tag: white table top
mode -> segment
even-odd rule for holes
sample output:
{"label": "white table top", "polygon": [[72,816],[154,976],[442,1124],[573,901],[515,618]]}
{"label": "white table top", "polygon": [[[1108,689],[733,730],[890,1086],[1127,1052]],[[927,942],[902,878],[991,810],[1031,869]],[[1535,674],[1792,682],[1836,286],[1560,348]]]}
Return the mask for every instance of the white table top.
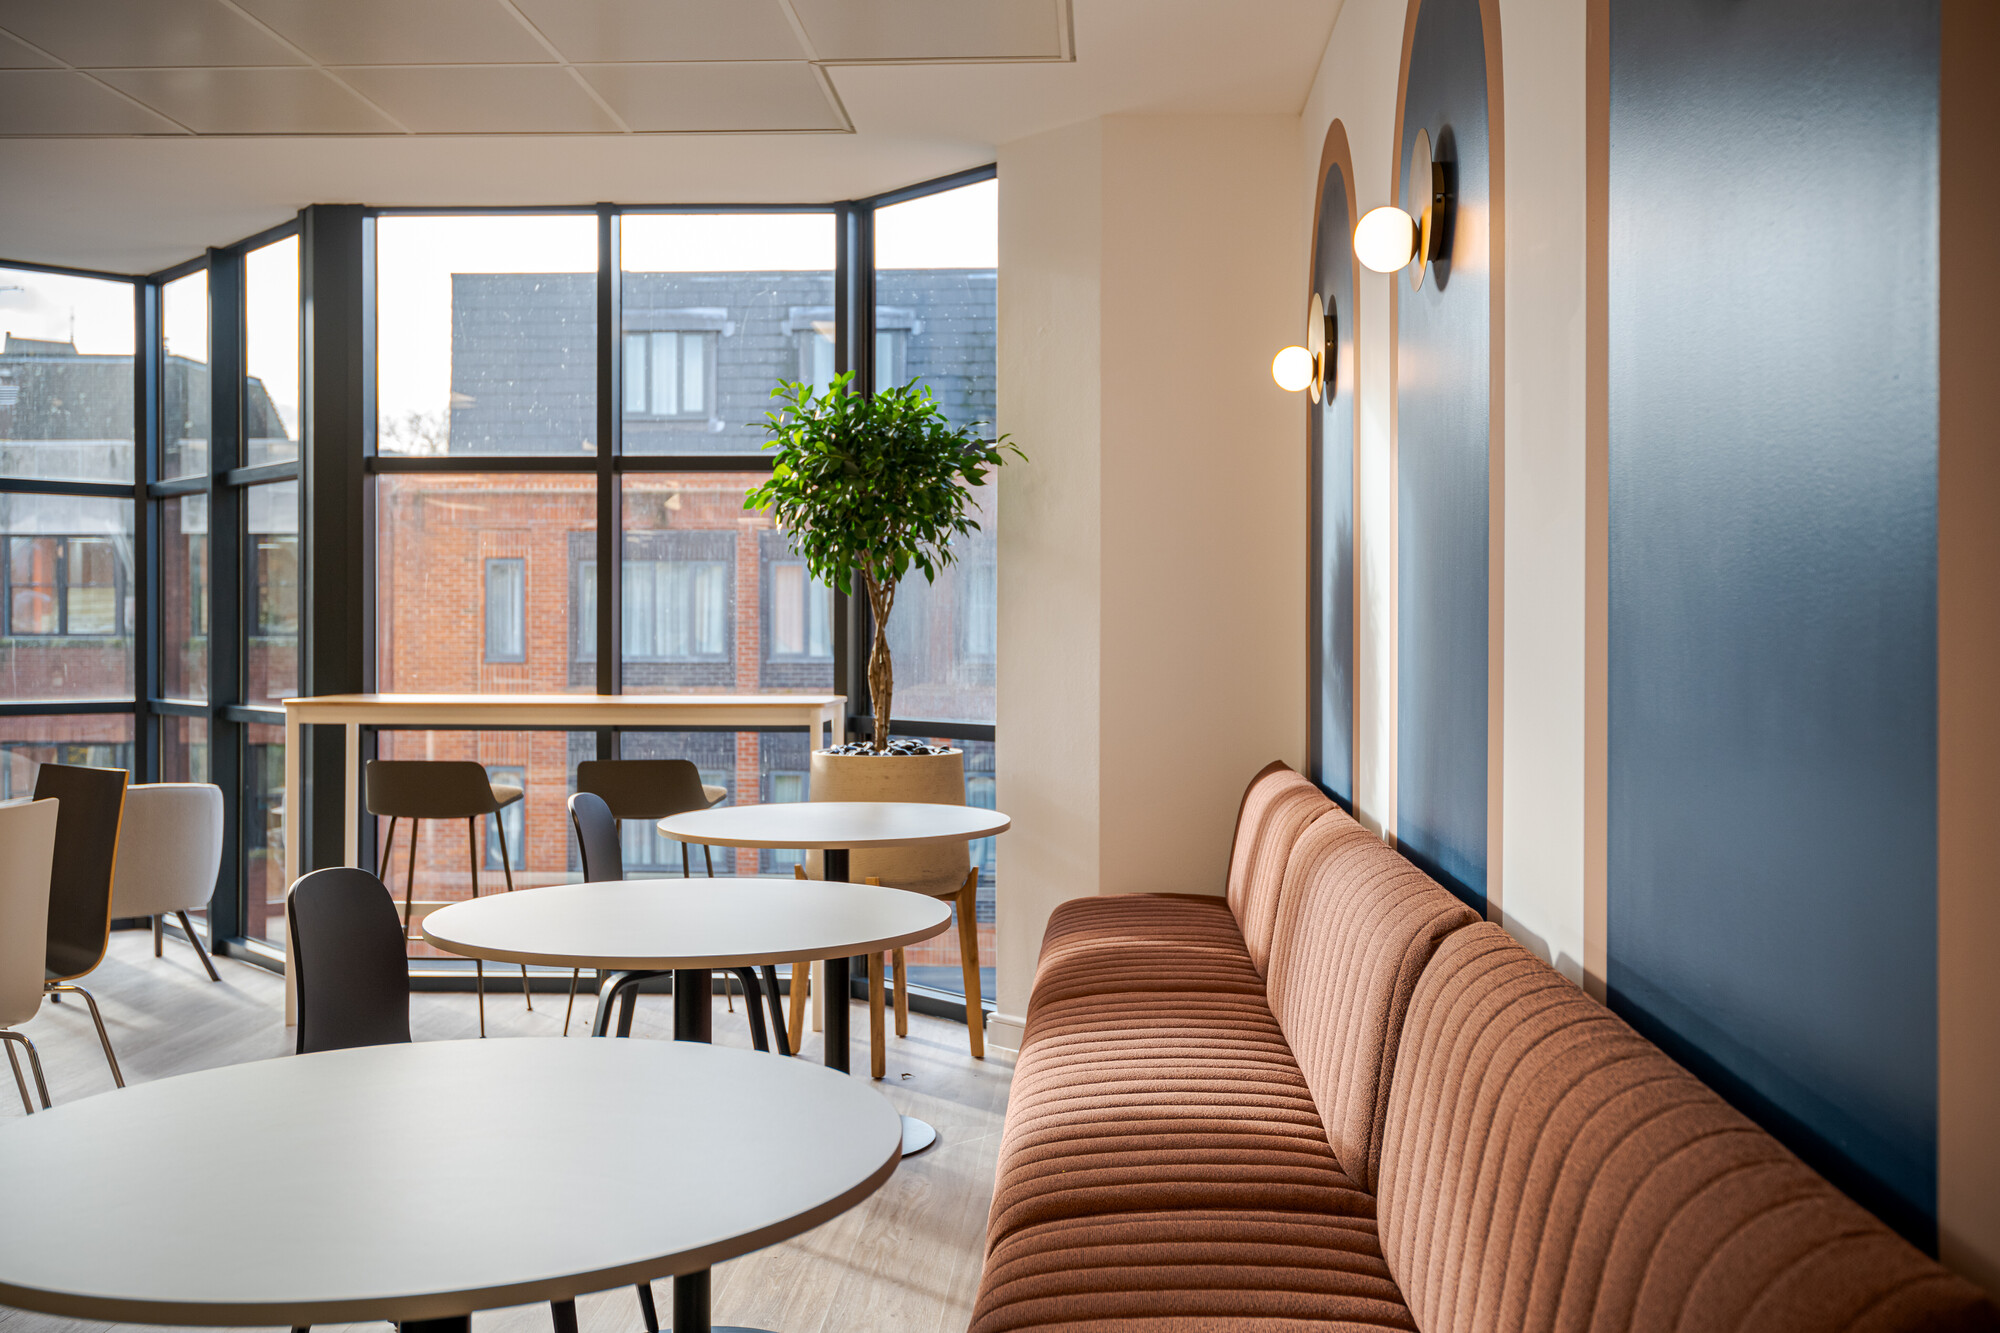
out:
{"label": "white table top", "polygon": [[877,953],[926,939],[943,931],[951,921],[951,903],[888,887],[766,878],[641,880],[553,886],[484,897],[447,906],[423,918],[425,940],[453,953],[495,961],[626,970],[721,969]]}
{"label": "white table top", "polygon": [[1011,822],[1005,814],[977,807],[899,802],[790,802],[726,807],[686,813],[657,821],[663,836],[690,843],[757,848],[808,849],[888,847],[971,840],[1007,831]]}
{"label": "white table top", "polygon": [[[107,1322],[281,1326],[451,1317],[479,1309],[558,1299],[700,1269],[801,1233],[860,1202],[895,1171],[903,1132],[896,1111],[868,1083],[797,1060],[691,1042],[519,1039],[404,1044],[286,1057],[139,1084],[14,1121],[0,1131],[0,1304]],[[235,1173],[215,1173],[218,1151],[258,1187],[247,1194]]]}

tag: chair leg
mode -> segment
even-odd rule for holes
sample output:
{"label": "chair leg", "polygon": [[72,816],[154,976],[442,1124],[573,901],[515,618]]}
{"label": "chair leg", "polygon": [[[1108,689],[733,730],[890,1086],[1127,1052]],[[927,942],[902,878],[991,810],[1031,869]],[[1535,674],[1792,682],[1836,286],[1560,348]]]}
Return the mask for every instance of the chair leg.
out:
{"label": "chair leg", "polygon": [[580,977],[580,969],[573,969],[571,984],[569,990],[562,1035],[566,1036],[569,1028]]}
{"label": "chair leg", "polygon": [[[741,980],[745,988],[746,1002],[746,1013],[752,1033],[753,1048],[761,1052],[770,1052],[770,1043],[766,1031],[761,1003],[761,987],[753,967],[734,969],[735,976]],[[725,973],[725,985],[729,974]]]}
{"label": "chair leg", "polygon": [[[803,1042],[805,1014],[810,986],[811,963],[796,960],[791,966],[791,986],[788,1031],[790,1049],[794,1052],[800,1051]],[[794,864],[794,879],[803,881],[807,879],[803,865]]]}
{"label": "chair leg", "polygon": [[[502,866],[509,894],[515,890],[511,875],[511,855],[507,846],[504,823],[499,813],[488,816],[495,821],[501,850]],[[533,1012],[532,997],[527,966],[524,962],[520,967],[523,985],[524,1002],[528,1011]]]}
{"label": "chair leg", "polygon": [[955,907],[963,979],[970,1050],[972,1058],[984,1060],[982,984],[978,950],[976,903],[978,869],[975,865],[969,873],[965,884],[956,897]]}
{"label": "chair leg", "polygon": [[660,1333],[658,1318],[650,1283],[640,1283],[635,1288],[638,1294],[646,1333]]}
{"label": "chair leg", "polygon": [[413,818],[411,822],[408,855],[408,866],[404,904],[404,929],[407,940],[413,927],[413,889],[420,839],[421,821]]}
{"label": "chair leg", "polygon": [[896,1035],[900,1038],[908,1037],[908,996],[906,978],[907,967],[904,949],[896,948],[893,955],[892,986],[894,1023]]}
{"label": "chair leg", "polygon": [[787,1057],[792,1056],[793,1048],[788,1038],[787,1023],[783,1010],[777,973],[775,965],[765,964],[761,970],[765,1001],[768,1007],[772,1034],[780,1055]]}
{"label": "chair leg", "polygon": [[708,877],[713,878],[714,874],[712,860],[712,850],[711,846],[703,843],[704,853],[705,867]]}
{"label": "chair leg", "polygon": [[155,913],[151,919],[154,951],[155,958],[161,958],[163,954],[163,916]]}
{"label": "chair leg", "polygon": [[189,942],[197,954],[212,982],[219,982],[220,978],[207,951],[198,938],[185,911],[175,913]]}
{"label": "chair leg", "polygon": [[[477,842],[477,818],[468,818],[468,849],[472,896],[475,900],[479,895]],[[478,1005],[480,1038],[486,1037],[486,1020],[484,1008],[483,960],[475,959],[475,983]]]}
{"label": "chair leg", "polygon": [[886,1072],[886,1050],[884,996],[885,981],[883,974],[888,958],[888,954],[874,954],[869,956],[869,1005],[871,1077],[876,1080],[884,1079]]}
{"label": "chair leg", "polygon": [[0,1043],[6,1044],[9,1058],[24,1106],[31,1115],[34,1109],[29,1100],[27,1088],[12,1048],[14,1043],[18,1043],[26,1049],[42,1107],[48,1109],[51,1103],[44,1074],[37,1050],[32,1041],[23,1034],[7,1030],[0,1030]]}
{"label": "chair leg", "polygon": [[52,993],[74,993],[83,997],[91,1014],[105,1055],[117,1087],[122,1088],[126,1086],[97,1004],[93,996],[83,988],[67,983],[58,983],[46,988]]}

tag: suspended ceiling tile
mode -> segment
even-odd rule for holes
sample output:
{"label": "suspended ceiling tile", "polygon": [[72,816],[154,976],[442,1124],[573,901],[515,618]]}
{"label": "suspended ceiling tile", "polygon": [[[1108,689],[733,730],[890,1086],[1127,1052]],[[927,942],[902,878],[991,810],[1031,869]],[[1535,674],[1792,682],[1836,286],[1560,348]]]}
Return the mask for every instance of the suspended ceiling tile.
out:
{"label": "suspended ceiling tile", "polygon": [[1065,58],[1068,17],[1063,0],[834,0],[792,0],[818,60],[862,63],[937,60],[1060,60]]}
{"label": "suspended ceiling tile", "polygon": [[595,65],[578,68],[634,132],[727,132],[840,131],[848,128],[844,118],[828,98],[816,72],[804,62],[721,62],[701,64]]}
{"label": "suspended ceiling tile", "polygon": [[574,62],[637,62],[709,60],[800,60],[806,57],[778,0],[513,0],[516,5],[566,58]]}
{"label": "suspended ceiling tile", "polygon": [[44,56],[27,45],[0,32],[0,69],[55,68],[59,63]]}
{"label": "suspended ceiling tile", "polygon": [[0,137],[180,135],[186,132],[169,121],[135,105],[82,74],[63,70],[9,70],[0,70]]}
{"label": "suspended ceiling tile", "polygon": [[278,68],[274,69],[116,70],[99,73],[101,78],[200,134],[238,135],[398,133],[398,127],[326,73],[312,68]]}
{"label": "suspended ceiling tile", "polygon": [[72,65],[90,67],[287,65],[304,63],[297,54],[253,22],[217,0],[0,0],[0,26]]}
{"label": "suspended ceiling tile", "polygon": [[314,59],[330,65],[505,64],[553,62],[553,58],[501,0],[339,0],[237,0],[242,7],[267,24]]}
{"label": "suspended ceiling tile", "polygon": [[468,66],[416,67],[339,68],[334,73],[411,130],[420,133],[618,133],[622,128],[567,70],[552,66]]}

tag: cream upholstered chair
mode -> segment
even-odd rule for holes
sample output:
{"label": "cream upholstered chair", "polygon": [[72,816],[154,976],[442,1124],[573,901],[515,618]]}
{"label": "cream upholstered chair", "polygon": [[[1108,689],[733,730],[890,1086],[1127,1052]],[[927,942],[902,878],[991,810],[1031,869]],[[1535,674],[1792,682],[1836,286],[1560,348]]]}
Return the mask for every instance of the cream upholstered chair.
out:
{"label": "cream upholstered chair", "polygon": [[15,1024],[27,1021],[37,1013],[44,993],[47,919],[59,804],[55,799],[0,805],[0,1044],[4,1044],[24,1107],[30,1115],[35,1109],[13,1046],[25,1047],[43,1108],[51,1106],[47,1086],[36,1048],[25,1035],[9,1030]]}
{"label": "cream upholstered chair", "polygon": [[207,907],[215,889],[223,851],[224,805],[220,787],[201,783],[161,783],[129,785],[121,818],[119,853],[113,875],[111,913],[114,918],[151,917],[153,925],[155,957],[161,956],[163,917],[175,915],[212,982],[220,979],[187,914]]}

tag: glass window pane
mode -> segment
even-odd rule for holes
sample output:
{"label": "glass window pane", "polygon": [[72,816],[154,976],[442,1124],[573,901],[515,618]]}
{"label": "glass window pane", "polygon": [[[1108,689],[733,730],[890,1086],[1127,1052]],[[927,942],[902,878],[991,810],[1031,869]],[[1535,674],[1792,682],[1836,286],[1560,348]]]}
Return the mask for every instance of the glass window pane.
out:
{"label": "glass window pane", "polygon": [[131,483],[134,475],[133,454],[135,308],[132,282],[87,278],[0,267],[0,420],[0,476]]}
{"label": "glass window pane", "polygon": [[[621,222],[624,328],[630,333],[653,333],[653,396],[647,413],[633,412],[628,394],[623,448],[633,454],[759,451],[766,439],[760,424],[775,384],[817,372],[813,340],[832,331],[836,227],[831,213],[626,215]],[[830,376],[830,342],[824,363]]]}
{"label": "glass window pane", "polygon": [[280,945],[285,935],[284,822],[284,729],[281,725],[249,724],[244,728],[243,805],[241,818],[245,858],[245,935]]}
{"label": "glass window pane", "polygon": [[0,493],[0,700],[125,699],[133,698],[133,650],[132,503],[128,500]]}
{"label": "glass window pane", "polygon": [[521,557],[487,558],[485,577],[485,655],[488,662],[520,662],[525,660],[526,647],[525,624],[525,560]]}
{"label": "glass window pane", "polygon": [[69,715],[0,717],[0,801],[31,798],[37,769],[45,762],[94,767],[130,768],[132,760],[133,717],[129,714],[85,714]]}
{"label": "glass window pane", "polygon": [[206,700],[208,696],[208,646],[210,594],[208,526],[209,496],[199,494],[166,499],[160,503],[160,539],[162,552],[160,626],[161,689],[167,698]]}
{"label": "glass window pane", "polygon": [[245,361],[247,377],[244,405],[245,463],[249,467],[299,458],[300,423],[301,325],[298,239],[295,235],[251,251],[245,257]]}
{"label": "glass window pane", "polygon": [[593,215],[507,217],[385,217],[376,224],[379,449],[383,454],[588,454],[595,450],[597,224]]}
{"label": "glass window pane", "polygon": [[[919,380],[935,394],[945,415],[956,425],[976,425],[990,437],[996,404],[997,252],[997,182],[986,181],[880,209],[876,211],[877,381],[879,386]],[[915,572],[901,584],[888,630],[896,672],[895,715],[905,719],[991,723],[994,719],[995,654],[997,643],[996,552],[997,488],[988,484],[977,497],[980,530],[955,544],[956,561],[932,585]]]}
{"label": "glass window pane", "polygon": [[647,388],[647,355],[649,347],[649,337],[643,334],[628,334],[623,337],[624,355],[624,412],[629,414],[646,412],[649,399]]}
{"label": "glass window pane", "polygon": [[179,717],[164,717],[160,721],[162,782],[211,782],[208,722],[205,718]]}
{"label": "glass window pane", "polygon": [[246,698],[250,703],[278,702],[297,693],[300,594],[298,556],[299,483],[293,480],[250,487],[244,490],[246,583],[251,598],[247,619]]}
{"label": "glass window pane", "polygon": [[[383,692],[595,692],[594,627],[595,478],[590,474],[453,474],[386,474],[376,477],[378,566],[377,605],[378,683]],[[487,562],[518,561],[521,584],[520,653],[511,660],[489,660],[484,609]]]}
{"label": "glass window pane", "polygon": [[203,475],[209,470],[211,398],[208,357],[209,312],[207,271],[202,270],[163,285],[161,292],[161,317],[163,365],[160,476],[164,479]]}

